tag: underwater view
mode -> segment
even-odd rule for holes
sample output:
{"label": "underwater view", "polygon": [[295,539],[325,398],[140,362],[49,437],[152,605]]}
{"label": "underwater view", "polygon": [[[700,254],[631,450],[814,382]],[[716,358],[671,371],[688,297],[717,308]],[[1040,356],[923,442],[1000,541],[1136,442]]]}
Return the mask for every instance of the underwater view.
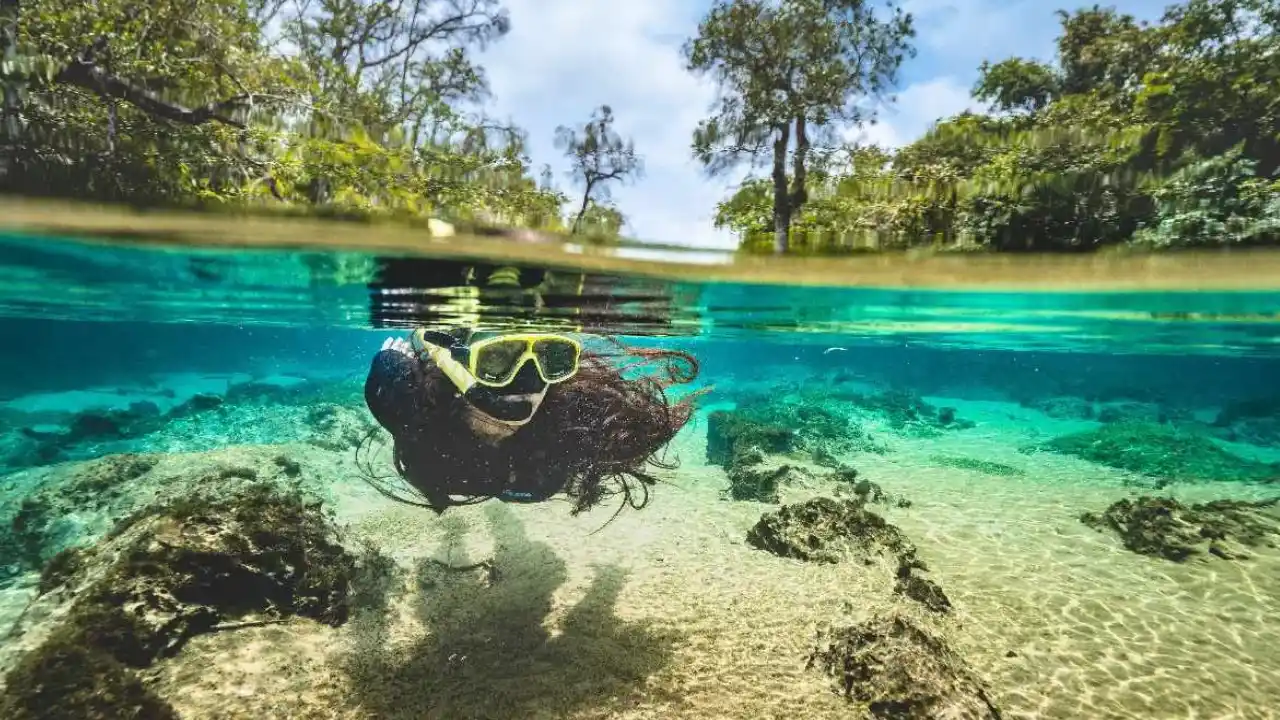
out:
{"label": "underwater view", "polygon": [[[0,704],[5,718],[786,718],[1262,718],[1280,706],[1280,324],[1280,291],[1256,290],[1038,292],[834,287],[678,280],[506,262],[346,251],[241,250],[129,244],[11,233],[0,237],[0,564]],[[426,370],[426,356],[484,384]]]}

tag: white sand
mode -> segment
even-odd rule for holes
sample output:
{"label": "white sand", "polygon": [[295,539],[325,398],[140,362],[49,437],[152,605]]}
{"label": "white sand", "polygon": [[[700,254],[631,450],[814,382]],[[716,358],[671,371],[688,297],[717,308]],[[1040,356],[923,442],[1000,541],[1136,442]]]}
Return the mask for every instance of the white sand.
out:
{"label": "white sand", "polygon": [[[879,510],[911,538],[956,609],[939,620],[892,593],[892,580],[881,568],[850,564],[818,566],[776,557],[746,546],[743,535],[769,506],[721,500],[724,471],[702,464],[704,426],[692,427],[675,445],[685,462],[642,512],[627,511],[598,533],[611,508],[572,518],[562,502],[530,507],[490,504],[435,514],[387,501],[358,482],[349,458],[297,445],[286,449],[338,490],[338,517],[393,558],[403,573],[382,594],[387,607],[363,611],[338,630],[301,620],[198,637],[179,656],[148,671],[157,688],[187,718],[788,718],[846,718],[859,716],[820,674],[804,669],[815,630],[825,622],[848,623],[891,608],[911,613],[946,638],[988,683],[1006,718],[1262,718],[1280,714],[1280,553],[1263,550],[1247,561],[1198,560],[1182,564],[1131,554],[1113,536],[1086,528],[1077,517],[1134,492],[1119,474],[1068,457],[1018,454],[1020,443],[1060,432],[1063,426],[1010,407],[987,404],[960,407],[980,427],[934,440],[896,441],[893,454],[855,458],[862,476],[914,501],[912,508]],[[1001,477],[937,466],[928,459],[937,453],[977,457],[1027,469],[1026,476]],[[462,564],[493,558],[497,572],[449,573],[423,561],[431,558]],[[1173,492],[1190,500],[1259,493],[1255,488],[1233,486]],[[832,490],[820,486],[788,489],[784,501]],[[1017,416],[1021,434],[1010,434],[1009,414]]]}

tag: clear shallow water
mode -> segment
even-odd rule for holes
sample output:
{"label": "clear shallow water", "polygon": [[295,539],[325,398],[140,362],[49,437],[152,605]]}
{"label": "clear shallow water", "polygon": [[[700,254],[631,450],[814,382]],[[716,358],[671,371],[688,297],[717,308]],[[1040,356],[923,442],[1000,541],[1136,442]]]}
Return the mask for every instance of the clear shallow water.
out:
{"label": "clear shallow water", "polygon": [[[115,246],[12,234],[0,236],[0,518],[10,531],[4,543],[0,662],[7,671],[36,649],[78,595],[68,589],[41,593],[39,572],[65,547],[97,547],[119,518],[172,491],[250,479],[303,486],[415,576],[409,601],[458,607],[418,618],[434,645],[406,659],[380,644],[364,660],[384,669],[377,683],[319,650],[301,669],[281,665],[309,643],[338,648],[368,641],[368,622],[215,633],[153,666],[146,685],[190,717],[290,717],[300,707],[318,717],[679,717],[845,716],[849,711],[821,674],[803,668],[814,627],[843,615],[905,611],[949,645],[1013,717],[1265,717],[1280,704],[1280,628],[1280,558],[1268,545],[1274,519],[1266,508],[1243,508],[1248,520],[1180,514],[1180,527],[1228,529],[1221,547],[1136,521],[1160,540],[1153,551],[1115,528],[1086,526],[1079,518],[1124,498],[1171,497],[1186,504],[1280,496],[1280,291],[1010,292],[880,287],[801,287],[598,274],[557,267],[555,289],[540,293],[463,287],[464,261],[332,250],[254,251]],[[471,518],[476,561],[496,536],[502,572],[455,584],[423,572],[425,560],[457,552],[461,530],[425,511],[378,502],[359,479],[352,441],[369,423],[360,393],[370,360],[386,337],[423,323],[580,328],[635,344],[688,349],[700,362],[701,412],[671,445],[682,461],[648,508],[583,541],[613,510],[574,525],[562,504],[512,509],[510,518],[450,511],[445,517]],[[951,610],[929,611],[859,563],[816,564],[780,558],[745,541],[750,528],[781,506],[853,492],[832,474],[847,466],[911,506],[873,505],[915,544]],[[597,626],[601,587],[586,584],[587,620],[573,614],[574,575],[602,563],[624,568],[630,580],[610,590],[631,621],[667,623],[682,638],[652,657]],[[734,497],[749,470],[717,456],[727,419],[793,431],[798,441],[766,452],[765,468],[788,465],[773,496]],[[595,629],[567,646],[530,629],[544,616],[569,637],[585,623]],[[436,689],[405,706],[384,697],[425,685]],[[230,670],[197,683],[190,673],[223,660]],[[494,646],[537,647],[525,664]],[[1160,553],[1172,545],[1191,547],[1189,559]],[[491,664],[456,665],[467,651]],[[540,691],[535,676],[564,682]],[[564,694],[572,676],[586,691]]]}

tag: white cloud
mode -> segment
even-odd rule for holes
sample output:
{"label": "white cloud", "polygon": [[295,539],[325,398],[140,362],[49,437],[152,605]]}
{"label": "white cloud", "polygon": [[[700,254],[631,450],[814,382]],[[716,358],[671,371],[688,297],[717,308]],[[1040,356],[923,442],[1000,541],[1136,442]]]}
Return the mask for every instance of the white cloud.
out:
{"label": "white cloud", "polygon": [[[632,186],[614,187],[614,199],[630,220],[629,234],[645,240],[709,247],[733,247],[736,239],[711,227],[716,203],[730,194],[734,179],[708,180],[689,152],[691,133],[713,99],[713,88],[685,71],[679,49],[708,7],[706,1],[654,0],[628,4],[613,0],[507,0],[513,31],[482,55],[495,96],[490,109],[501,117],[508,117],[530,132],[530,153],[536,165],[550,164],[567,191],[566,164],[552,143],[556,125],[582,123],[602,102],[613,106],[619,133],[633,138],[646,163],[646,176]],[[1051,6],[1040,0],[904,0],[904,7],[916,16],[918,57],[904,63],[904,86],[895,105],[881,112],[881,122],[848,134],[849,138],[898,147],[921,135],[933,121],[974,106],[968,94],[980,61],[1018,55],[1049,59],[1058,27]],[[1131,12],[1160,0],[1131,0],[1120,10]]]}
{"label": "white cloud", "polygon": [[969,96],[969,88],[952,77],[946,76],[912,84],[898,93],[894,103],[881,109],[877,123],[860,128],[850,128],[844,135],[850,142],[873,143],[892,148],[904,145],[923,135],[935,120],[955,115],[967,109],[976,111],[981,106]]}
{"label": "white cloud", "polygon": [[696,26],[699,9],[679,0],[654,0],[644,3],[619,3],[608,0],[508,0],[513,30],[481,58],[489,74],[497,115],[508,116],[530,132],[530,152],[536,164],[550,163],[563,187],[572,194],[565,163],[552,143],[556,125],[583,123],[594,108],[607,103],[613,108],[618,133],[633,138],[645,162],[645,176],[631,186],[613,186],[613,197],[631,222],[630,233],[648,241],[731,248],[734,238],[711,227],[716,203],[730,191],[725,182],[707,180],[689,150],[692,131],[713,99],[713,89],[684,70],[679,46]]}

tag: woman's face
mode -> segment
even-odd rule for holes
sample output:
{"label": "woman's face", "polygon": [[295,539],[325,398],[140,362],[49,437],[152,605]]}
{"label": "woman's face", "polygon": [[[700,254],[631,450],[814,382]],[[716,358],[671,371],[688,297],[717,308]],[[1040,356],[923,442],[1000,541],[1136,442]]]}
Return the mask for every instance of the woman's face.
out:
{"label": "woman's face", "polygon": [[487,437],[508,437],[533,418],[545,398],[549,386],[540,376],[532,362],[526,362],[511,383],[501,388],[478,386],[469,395],[465,413],[469,424],[475,432]]}

